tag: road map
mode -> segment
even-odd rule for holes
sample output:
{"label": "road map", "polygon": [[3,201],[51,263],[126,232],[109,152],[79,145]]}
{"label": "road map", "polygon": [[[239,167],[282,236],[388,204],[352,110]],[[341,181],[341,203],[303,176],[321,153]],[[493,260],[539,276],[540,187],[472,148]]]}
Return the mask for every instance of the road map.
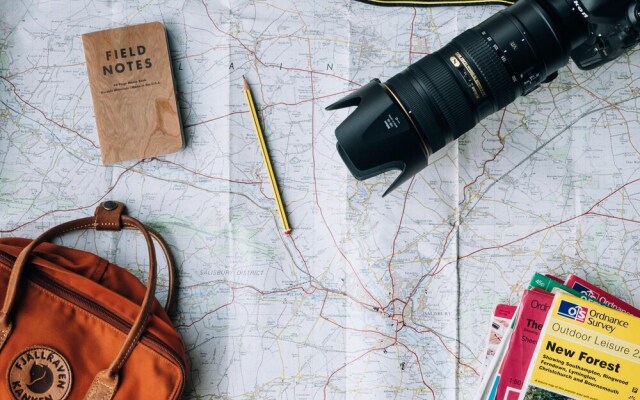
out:
{"label": "road map", "polygon": [[[640,82],[640,54],[634,49],[599,69],[582,72],[571,62],[553,82],[512,103],[430,158],[430,166],[384,199],[380,196],[397,175],[392,172],[360,183],[351,176],[336,152],[334,130],[351,110],[325,111],[326,106],[375,78],[385,80],[497,12],[502,6],[410,8],[376,7],[346,0],[308,1],[90,0],[0,1],[0,235],[31,237],[58,223],[90,215],[97,204],[108,199],[126,202],[130,213],[155,228],[169,241],[179,268],[179,287],[174,321],[186,345],[189,367],[184,399],[472,399],[482,375],[490,316],[497,302],[516,304],[533,273],[577,274],[636,305],[640,305]],[[150,21],[162,21],[167,29],[186,143],[183,151],[171,155],[106,166],[102,165],[81,39],[82,33]],[[92,251],[124,265],[143,278],[145,257],[134,233],[87,233],[63,238],[62,243]],[[293,233],[285,236],[242,90],[243,75],[251,85]]]}

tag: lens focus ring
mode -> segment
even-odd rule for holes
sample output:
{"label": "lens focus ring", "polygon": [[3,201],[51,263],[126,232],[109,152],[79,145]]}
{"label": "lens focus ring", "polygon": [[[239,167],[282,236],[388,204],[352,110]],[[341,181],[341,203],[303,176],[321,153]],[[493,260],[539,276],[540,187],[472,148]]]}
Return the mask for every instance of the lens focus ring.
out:
{"label": "lens focus ring", "polygon": [[456,132],[469,130],[477,122],[473,116],[473,111],[460,86],[441,58],[434,55],[425,57],[388,81],[389,86],[403,102],[405,106],[412,114],[416,122],[421,128],[432,151],[437,151],[456,137],[452,135]]}
{"label": "lens focus ring", "polygon": [[[469,61],[475,68],[482,77],[485,82],[485,88],[489,91],[492,98],[493,109],[489,110],[489,114],[494,112],[514,101],[517,95],[515,86],[505,63],[501,61],[499,56],[482,35],[474,30],[467,30],[452,41],[452,44],[469,57]],[[481,119],[487,115],[480,115]]]}

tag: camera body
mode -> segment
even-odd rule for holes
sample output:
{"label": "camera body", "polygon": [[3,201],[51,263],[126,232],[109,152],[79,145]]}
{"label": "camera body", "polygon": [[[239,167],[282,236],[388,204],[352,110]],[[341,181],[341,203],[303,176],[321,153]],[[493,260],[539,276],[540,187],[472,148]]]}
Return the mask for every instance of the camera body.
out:
{"label": "camera body", "polygon": [[571,58],[580,69],[592,69],[617,58],[624,52],[637,44],[640,40],[640,4],[636,1],[602,0],[582,0],[582,4],[575,0],[575,7],[584,7],[583,11],[590,33],[586,41],[571,52]]}
{"label": "camera body", "polygon": [[482,119],[557,77],[559,69],[567,65],[570,57],[580,69],[592,69],[618,57],[640,41],[640,0],[519,0],[514,4],[500,11],[478,25],[462,33],[438,51],[426,56],[383,83],[376,79],[326,108],[330,110],[354,106],[358,107],[336,129],[337,151],[356,180],[363,180],[390,170],[401,170],[400,174],[386,191],[385,195],[427,166],[429,156],[474,127]]}

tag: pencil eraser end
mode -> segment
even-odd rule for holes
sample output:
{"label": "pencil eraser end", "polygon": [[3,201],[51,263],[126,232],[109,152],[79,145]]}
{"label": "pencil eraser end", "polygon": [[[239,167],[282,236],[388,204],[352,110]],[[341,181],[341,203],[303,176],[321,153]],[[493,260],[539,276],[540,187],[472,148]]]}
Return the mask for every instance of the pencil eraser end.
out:
{"label": "pencil eraser end", "polygon": [[292,229],[288,229],[284,231],[284,234],[287,235],[291,235],[292,231]]}

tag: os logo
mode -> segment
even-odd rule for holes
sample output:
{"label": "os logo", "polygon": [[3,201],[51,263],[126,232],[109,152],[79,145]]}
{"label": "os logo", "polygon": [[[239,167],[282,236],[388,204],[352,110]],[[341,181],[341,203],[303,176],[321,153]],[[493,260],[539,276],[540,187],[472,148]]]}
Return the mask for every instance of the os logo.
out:
{"label": "os logo", "polygon": [[579,305],[568,301],[562,300],[558,309],[558,315],[560,315],[578,322],[584,322],[586,318],[588,312],[588,308]]}
{"label": "os logo", "polygon": [[589,298],[596,299],[599,297],[598,293],[578,283],[574,283],[572,288],[585,295],[589,297]]}

